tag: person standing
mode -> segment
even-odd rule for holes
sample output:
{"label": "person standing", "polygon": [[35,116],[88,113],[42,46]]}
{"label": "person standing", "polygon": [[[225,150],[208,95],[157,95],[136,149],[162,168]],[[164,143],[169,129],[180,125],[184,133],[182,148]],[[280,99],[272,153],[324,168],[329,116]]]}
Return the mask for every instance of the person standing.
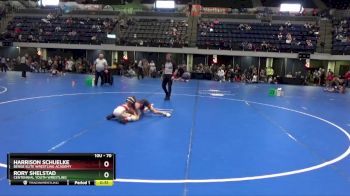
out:
{"label": "person standing", "polygon": [[144,78],[144,67],[143,63],[144,65],[144,60],[140,60],[137,65],[137,77],[140,81],[140,76],[143,80]]}
{"label": "person standing", "polygon": [[271,67],[273,66],[269,66],[266,68],[266,72],[268,83],[272,83],[274,72],[273,68]]}
{"label": "person standing", "polygon": [[7,70],[7,66],[5,57],[2,57],[1,60],[1,70],[2,72],[6,72]]}
{"label": "person standing", "polygon": [[155,78],[157,74],[156,66],[153,60],[152,59],[149,65],[150,65],[150,74],[152,78]]}
{"label": "person standing", "polygon": [[64,75],[64,63],[62,59],[60,58],[62,57],[58,57],[58,68],[57,68],[59,73],[62,75]]}
{"label": "person standing", "polygon": [[170,100],[172,88],[172,84],[174,77],[177,73],[177,68],[175,64],[172,60],[171,58],[171,54],[167,54],[166,57],[166,61],[164,65],[162,87],[165,93],[165,99],[163,100]]}
{"label": "person standing", "polygon": [[144,59],[143,61],[144,75],[147,75],[145,76],[150,77],[150,65],[147,59]]}
{"label": "person standing", "polygon": [[350,69],[349,72],[348,70],[344,76],[345,82],[346,83],[345,87],[350,87]]}
{"label": "person standing", "polygon": [[26,78],[27,65],[26,62],[27,64],[27,59],[28,55],[26,54],[20,58],[20,66],[22,70],[22,77],[25,78]]}
{"label": "person standing", "polygon": [[101,76],[101,87],[104,83],[104,73],[108,73],[108,66],[107,62],[102,53],[100,53],[98,58],[96,59],[94,63],[95,69],[95,86],[97,86],[98,82],[98,80]]}

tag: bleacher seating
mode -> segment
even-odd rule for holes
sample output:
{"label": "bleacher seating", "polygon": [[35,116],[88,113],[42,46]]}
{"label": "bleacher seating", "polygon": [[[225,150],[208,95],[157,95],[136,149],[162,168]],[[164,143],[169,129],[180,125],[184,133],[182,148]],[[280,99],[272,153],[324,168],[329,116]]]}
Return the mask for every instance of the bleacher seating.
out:
{"label": "bleacher seating", "polygon": [[146,46],[152,46],[159,47],[157,46],[168,47],[182,47],[188,45],[187,34],[187,22],[182,20],[164,19],[136,19],[127,23],[127,27],[120,27],[121,34],[119,36],[119,40],[118,45]]}
{"label": "bleacher seating", "polygon": [[340,9],[342,10],[349,9],[350,7],[350,0],[323,0],[326,5],[330,8]]}
{"label": "bleacher seating", "polygon": [[333,23],[333,44],[332,53],[335,54],[344,54],[349,55],[350,53],[350,31],[348,31],[348,30],[350,26],[350,18],[344,18],[340,20],[334,20]]}
{"label": "bleacher seating", "polygon": [[252,1],[250,0],[241,0],[237,1],[219,0],[201,0],[201,5],[203,5],[205,7],[217,7],[234,8],[252,8],[253,6]]}
{"label": "bleacher seating", "polygon": [[6,9],[4,7],[0,7],[0,20],[5,17],[6,13]]}
{"label": "bleacher seating", "polygon": [[[243,24],[231,22],[207,21],[201,21],[198,25],[197,47],[201,48],[235,50],[265,51],[282,52],[308,52],[312,53],[315,51],[317,43],[316,28],[307,28],[302,25],[297,25],[293,24],[288,27],[283,24],[260,24],[262,23],[246,24],[252,29],[246,30],[243,25]],[[286,43],[286,38],[287,32],[291,34],[293,40],[289,43]],[[283,38],[278,40],[278,35],[281,31]],[[280,31],[281,26],[283,26],[283,30]],[[308,40],[309,46],[307,43]]]}
{"label": "bleacher seating", "polygon": [[114,15],[115,16],[119,14],[121,12],[113,11],[108,11],[104,10],[100,11],[94,10],[73,10],[68,13],[72,15],[74,15],[72,14],[79,15],[89,15],[106,16],[106,17],[109,16]]}
{"label": "bleacher seating", "polygon": [[[175,0],[175,3],[178,4],[187,4],[193,2],[190,0]],[[155,3],[155,0],[141,0],[141,4],[151,4]]]}
{"label": "bleacher seating", "polygon": [[105,41],[107,32],[112,31],[116,23],[117,22],[110,18],[76,18],[57,17],[50,19],[46,17],[30,16],[32,17],[24,16],[17,16],[11,21],[10,21],[7,27],[7,32],[4,33],[1,39],[4,41],[17,42],[29,42],[52,43],[60,43],[83,44],[100,44]]}
{"label": "bleacher seating", "polygon": [[166,12],[150,11],[137,11],[136,13],[135,11],[135,16],[150,17],[175,17],[173,18],[180,17],[186,17],[186,14],[182,12]]}

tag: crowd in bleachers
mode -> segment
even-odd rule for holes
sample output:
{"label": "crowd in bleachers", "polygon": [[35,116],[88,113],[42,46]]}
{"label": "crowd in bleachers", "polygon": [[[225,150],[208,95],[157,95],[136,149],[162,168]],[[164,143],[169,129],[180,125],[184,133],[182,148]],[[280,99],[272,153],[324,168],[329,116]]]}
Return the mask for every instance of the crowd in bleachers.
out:
{"label": "crowd in bleachers", "polygon": [[187,29],[188,25],[186,21],[173,19],[128,19],[120,24],[120,31],[119,39],[117,44],[123,45],[142,46],[149,46],[160,47],[158,46],[167,47],[182,47],[188,45],[187,34]]}
{"label": "crowd in bleachers", "polygon": [[314,24],[307,24],[303,25],[293,24],[288,21],[284,24],[266,24],[260,23],[246,24],[230,22],[222,22],[216,19],[212,21],[200,21],[198,28],[199,28],[197,45],[201,48],[237,50],[260,51],[285,52],[308,52],[313,53],[316,49],[319,27]]}
{"label": "crowd in bleachers", "polygon": [[4,7],[0,7],[0,20],[4,18],[6,15],[6,8]]}
{"label": "crowd in bleachers", "polygon": [[[106,33],[112,33],[117,35],[116,44],[121,45],[157,47],[185,47],[189,45],[189,41],[187,33],[188,23],[181,19],[171,19],[133,18],[128,15],[120,15],[115,18],[108,18],[70,17],[53,14],[50,14],[45,17],[33,16],[16,16],[8,24],[5,32],[1,33],[0,40],[10,42],[29,42],[52,43],[91,44],[97,44],[106,43]],[[217,19],[213,20],[208,20],[200,19],[198,25],[197,44],[198,48],[213,49],[255,51],[280,52],[307,52],[311,53],[315,52],[319,35],[319,27],[317,23],[294,24],[288,21],[284,24],[223,22]],[[333,27],[334,36],[333,39],[333,53],[338,54],[346,54],[350,53],[350,46],[349,17],[341,20],[334,20]],[[117,24],[119,28],[115,28]]]}
{"label": "crowd in bleachers", "polygon": [[350,20],[349,18],[343,18],[345,19],[338,20],[334,20],[333,23],[333,53],[338,54],[350,54],[350,33],[349,29],[350,25],[349,26]]}
{"label": "crowd in bleachers", "polygon": [[84,44],[100,44],[104,42],[107,33],[112,31],[116,23],[116,19],[106,18],[93,18],[63,17],[52,14],[47,15],[47,17],[31,16],[15,16],[12,21],[10,21],[7,27],[7,31],[2,33],[1,39],[5,41],[18,42],[29,42],[52,43],[61,43]]}
{"label": "crowd in bleachers", "polygon": [[327,7],[332,8],[345,10],[350,8],[350,1],[348,0],[323,0],[327,6]]}

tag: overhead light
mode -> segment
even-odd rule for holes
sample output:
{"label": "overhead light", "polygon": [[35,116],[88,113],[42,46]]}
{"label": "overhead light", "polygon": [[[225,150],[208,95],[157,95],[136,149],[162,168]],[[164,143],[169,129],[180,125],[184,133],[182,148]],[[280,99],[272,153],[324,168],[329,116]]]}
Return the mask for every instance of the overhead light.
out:
{"label": "overhead light", "polygon": [[175,7],[175,1],[171,0],[167,1],[163,0],[157,0],[155,3],[155,8],[158,9],[174,9]]}
{"label": "overhead light", "polygon": [[107,38],[114,39],[116,39],[116,34],[107,34]]}
{"label": "overhead light", "polygon": [[301,13],[304,9],[301,4],[294,4],[284,3],[280,5],[280,12],[284,12],[297,13]]}
{"label": "overhead light", "polygon": [[41,1],[43,6],[58,6],[59,4],[59,0],[43,0]]}

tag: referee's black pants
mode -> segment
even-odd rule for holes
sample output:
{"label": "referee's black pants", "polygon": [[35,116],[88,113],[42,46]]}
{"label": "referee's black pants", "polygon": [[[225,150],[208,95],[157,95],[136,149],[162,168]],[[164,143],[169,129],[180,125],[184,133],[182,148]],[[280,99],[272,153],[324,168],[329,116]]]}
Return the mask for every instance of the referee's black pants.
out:
{"label": "referee's black pants", "polygon": [[21,65],[22,73],[22,77],[25,78],[26,78],[26,75],[27,65],[23,63]]}
{"label": "referee's black pants", "polygon": [[7,67],[5,63],[1,63],[1,72],[6,72],[7,71]]}
{"label": "referee's black pants", "polygon": [[170,74],[164,74],[163,76],[162,87],[166,95],[166,97],[170,98],[171,94],[172,86],[172,75]]}
{"label": "referee's black pants", "polygon": [[98,79],[101,78],[101,86],[104,85],[104,80],[105,82],[104,77],[104,71],[96,71],[95,74],[95,86],[99,85],[98,84]]}
{"label": "referee's black pants", "polygon": [[137,76],[137,77],[139,80],[141,76],[142,79],[144,79],[144,72],[143,68],[138,67]]}

